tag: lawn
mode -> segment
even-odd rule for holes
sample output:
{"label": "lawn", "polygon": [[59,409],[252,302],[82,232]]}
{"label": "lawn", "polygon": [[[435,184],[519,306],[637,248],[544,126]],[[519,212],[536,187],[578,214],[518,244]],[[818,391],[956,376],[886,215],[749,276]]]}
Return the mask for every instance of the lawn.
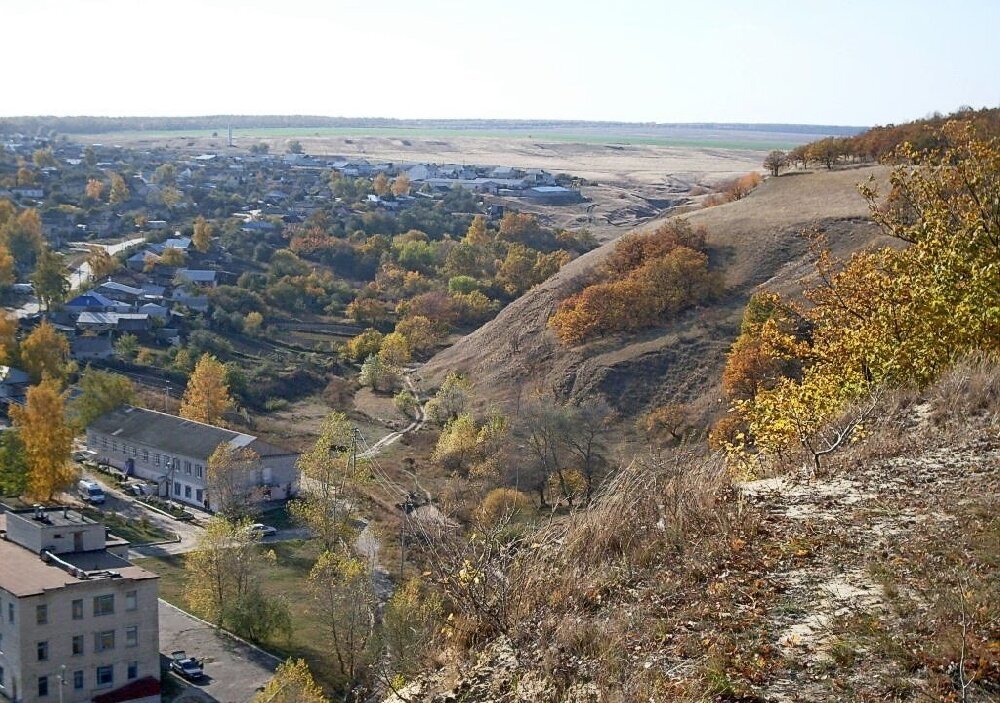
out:
{"label": "lawn", "polygon": [[[266,545],[276,553],[276,562],[260,574],[262,586],[267,593],[285,598],[290,606],[292,617],[292,636],[287,642],[282,638],[261,644],[264,648],[282,658],[299,657],[305,658],[318,681],[328,690],[333,688],[336,678],[335,665],[322,623],[312,607],[312,599],[307,587],[307,576],[320,550],[316,541],[288,541]],[[133,559],[133,563],[160,575],[160,598],[188,611],[189,607],[183,599],[185,577],[183,555]]]}
{"label": "lawn", "polygon": [[176,535],[159,528],[143,519],[128,518],[111,511],[106,511],[90,507],[85,507],[81,509],[83,515],[106,526],[113,534],[126,540],[133,544],[144,544],[174,539]]}

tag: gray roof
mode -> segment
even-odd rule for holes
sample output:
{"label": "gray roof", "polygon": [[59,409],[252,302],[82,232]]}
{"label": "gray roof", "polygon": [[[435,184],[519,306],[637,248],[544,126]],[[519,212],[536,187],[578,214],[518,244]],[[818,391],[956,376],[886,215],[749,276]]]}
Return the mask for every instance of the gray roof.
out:
{"label": "gray roof", "polygon": [[94,420],[87,429],[132,442],[158,448],[166,453],[183,455],[206,460],[220,444],[227,443],[236,446],[248,446],[263,457],[270,456],[289,455],[294,453],[273,446],[259,440],[254,436],[160,412],[131,406],[123,406]]}

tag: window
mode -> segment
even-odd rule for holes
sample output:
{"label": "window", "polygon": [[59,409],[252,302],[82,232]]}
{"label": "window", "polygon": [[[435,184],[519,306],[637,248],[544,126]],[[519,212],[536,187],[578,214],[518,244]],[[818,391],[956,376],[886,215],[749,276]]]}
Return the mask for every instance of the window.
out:
{"label": "window", "polygon": [[137,646],[138,642],[138,630],[137,626],[130,626],[125,629],[126,639],[126,647],[132,647]]}
{"label": "window", "polygon": [[48,676],[42,676],[38,677],[37,684],[37,693],[38,697],[48,697]]}
{"label": "window", "polygon": [[154,453],[154,465],[159,467],[160,463],[160,459],[161,455],[158,453]]}
{"label": "window", "polygon": [[75,635],[72,639],[72,656],[82,656],[84,653],[84,635]]}
{"label": "window", "polygon": [[37,642],[36,649],[37,657],[37,661],[47,661],[49,657],[49,650],[47,641]]}
{"label": "window", "polygon": [[133,458],[137,456],[137,448],[133,446],[130,448],[130,452]]}
{"label": "window", "polygon": [[3,652],[3,634],[4,633],[0,632],[0,654],[4,653]]}
{"label": "window", "polygon": [[15,607],[13,602],[8,603],[8,621],[13,624],[15,617]]}
{"label": "window", "polygon": [[84,685],[84,672],[81,670],[76,670],[73,674],[73,686],[75,690],[81,690]]}
{"label": "window", "polygon": [[125,593],[125,607],[126,611],[133,611],[137,610],[137,591],[132,590]]}
{"label": "window", "polygon": [[203,478],[204,471],[203,466],[204,465],[199,464],[195,464],[195,476],[199,478]]}
{"label": "window", "polygon": [[143,449],[142,452],[142,457],[144,462],[148,462],[149,458],[149,453],[148,449]]}
{"label": "window", "polygon": [[83,599],[72,600],[72,620],[83,620]]}
{"label": "window", "polygon": [[102,448],[107,449],[108,447],[108,439],[106,436],[101,439]]}
{"label": "window", "polygon": [[175,482],[174,485],[174,494],[178,496],[181,494],[181,486],[180,484]]}
{"label": "window", "polygon": [[184,497],[190,499],[192,495],[192,490],[190,485],[185,485],[184,490]]}
{"label": "window", "polygon": [[43,625],[48,623],[48,616],[47,605],[42,605],[36,606],[36,624]]}
{"label": "window", "polygon": [[94,616],[100,616],[114,614],[114,594],[108,594],[94,597],[93,604]]}
{"label": "window", "polygon": [[113,666],[108,665],[106,666],[99,666],[96,670],[96,683],[98,687],[102,687],[111,686],[113,683]]}
{"label": "window", "polygon": [[2,666],[0,666],[0,689],[3,689],[5,686],[5,675],[4,670]]}
{"label": "window", "polygon": [[117,442],[118,441],[114,440],[112,442],[112,451],[113,451],[117,452],[118,448]]}
{"label": "window", "polygon": [[192,465],[190,461],[184,461],[184,473],[190,475],[192,472]]}
{"label": "window", "polygon": [[109,630],[95,633],[95,652],[101,652],[114,649],[115,643],[115,630]]}
{"label": "window", "polygon": [[132,661],[128,663],[127,678],[130,680],[136,679],[138,676],[138,661]]}
{"label": "window", "polygon": [[199,504],[203,504],[204,502],[204,493],[203,489],[198,489],[196,492],[196,500]]}

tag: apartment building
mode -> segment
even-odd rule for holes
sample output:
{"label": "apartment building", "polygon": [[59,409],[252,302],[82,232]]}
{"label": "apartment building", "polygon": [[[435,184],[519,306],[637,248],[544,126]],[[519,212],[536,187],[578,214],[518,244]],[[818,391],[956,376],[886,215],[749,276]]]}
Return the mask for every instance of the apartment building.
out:
{"label": "apartment building", "polygon": [[4,703],[158,703],[160,699],[160,674],[158,632],[158,576],[125,560],[128,543],[108,535],[105,527],[67,508],[47,509],[39,507],[26,510],[13,510],[0,514],[0,700]]}
{"label": "apartment building", "polygon": [[243,477],[244,484],[262,498],[285,499],[298,491],[299,473],[296,467],[298,454],[267,443],[254,436],[160,412],[131,406],[123,406],[94,420],[86,430],[87,448],[102,462],[120,469],[126,473],[159,484],[160,495],[201,508],[214,509],[206,477],[208,459],[221,444],[250,448],[259,458],[255,467]]}

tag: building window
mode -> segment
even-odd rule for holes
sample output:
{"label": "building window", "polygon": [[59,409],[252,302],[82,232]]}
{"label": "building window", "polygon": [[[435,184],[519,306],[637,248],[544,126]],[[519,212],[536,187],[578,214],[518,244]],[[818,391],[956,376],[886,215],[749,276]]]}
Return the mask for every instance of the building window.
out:
{"label": "building window", "polygon": [[77,635],[72,637],[72,656],[82,656],[84,653],[84,635]]}
{"label": "building window", "polygon": [[15,607],[13,603],[8,603],[8,621],[13,624],[15,617]]}
{"label": "building window", "polygon": [[196,492],[196,500],[198,504],[203,504],[204,502],[204,493],[203,489],[198,489]]}
{"label": "building window", "polygon": [[195,464],[195,476],[199,478],[203,478],[204,468],[203,470],[203,465],[199,464]]}
{"label": "building window", "polygon": [[49,650],[47,641],[37,642],[36,650],[37,656],[37,661],[48,661]]}
{"label": "building window", "polygon": [[94,616],[101,616],[114,614],[114,594],[108,594],[94,597],[93,604]]}
{"label": "building window", "polygon": [[132,590],[125,593],[125,607],[126,611],[133,611],[137,610],[137,591]]}
{"label": "building window", "polygon": [[36,624],[43,625],[48,623],[48,614],[47,605],[44,604],[36,606]]}
{"label": "building window", "polygon": [[137,456],[137,448],[133,446],[132,446],[130,451],[132,456],[135,457]]}
{"label": "building window", "polygon": [[96,683],[98,687],[102,687],[111,686],[113,683],[113,666],[108,665],[106,666],[99,666],[96,670]]}
{"label": "building window", "polygon": [[37,686],[37,693],[38,697],[48,697],[48,676],[42,676],[38,677]]}
{"label": "building window", "polygon": [[114,649],[115,643],[115,630],[109,630],[95,633],[95,652],[101,652]]}
{"label": "building window", "polygon": [[186,498],[190,499],[192,494],[191,487],[192,486],[187,485],[186,484],[184,488],[184,492],[185,498]]}
{"label": "building window", "polygon": [[84,672],[81,670],[76,670],[73,674],[73,686],[75,690],[79,690],[83,689],[84,683]]}
{"label": "building window", "polygon": [[72,620],[83,620],[83,599],[72,600]]}
{"label": "building window", "polygon": [[154,465],[159,467],[160,463],[160,454],[158,453],[154,453]]}
{"label": "building window", "polygon": [[137,626],[130,626],[125,629],[126,639],[126,647],[133,647],[138,645],[138,630]]}
{"label": "building window", "polygon": [[103,436],[101,440],[102,448],[107,449],[108,447],[108,438]]}
{"label": "building window", "polygon": [[192,472],[192,465],[190,461],[184,461],[184,473],[190,475]]}
{"label": "building window", "polygon": [[3,652],[3,634],[4,633],[0,632],[0,654],[4,653]]}
{"label": "building window", "polygon": [[6,688],[5,687],[5,675],[4,670],[2,666],[0,666],[0,689]]}
{"label": "building window", "polygon": [[117,452],[118,448],[117,442],[118,441],[114,440],[112,442],[112,451]]}
{"label": "building window", "polygon": [[149,458],[149,453],[148,449],[143,449],[142,453],[142,457],[144,462],[148,462]]}
{"label": "building window", "polygon": [[181,486],[180,484],[175,482],[174,485],[174,493],[176,496],[180,496],[181,492]]}
{"label": "building window", "polygon": [[128,663],[128,667],[127,678],[130,680],[136,679],[138,676],[138,661],[132,661]]}

